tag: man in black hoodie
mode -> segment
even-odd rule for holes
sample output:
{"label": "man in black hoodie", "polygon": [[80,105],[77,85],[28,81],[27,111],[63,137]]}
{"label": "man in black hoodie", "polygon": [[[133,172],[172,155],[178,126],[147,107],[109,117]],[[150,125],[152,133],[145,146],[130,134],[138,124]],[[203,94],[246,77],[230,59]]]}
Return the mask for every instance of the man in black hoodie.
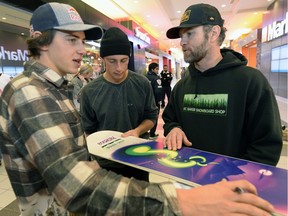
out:
{"label": "man in black hoodie", "polygon": [[[162,98],[162,84],[161,79],[158,74],[159,70],[159,66],[158,63],[154,62],[153,62],[149,64],[148,68],[147,77],[149,80],[151,84],[153,91],[155,101],[156,105],[158,108],[158,114],[160,110],[160,102]],[[152,129],[150,129],[149,134],[150,134],[149,139],[151,139],[153,140],[157,138],[158,136],[159,135],[155,133],[157,128],[157,119],[156,122]]]}
{"label": "man in black hoodie", "polygon": [[249,160],[272,165],[276,165],[280,157],[282,145],[281,124],[279,112],[273,91],[267,80],[259,70],[246,66],[248,60],[241,54],[229,49],[219,49],[225,38],[226,29],[223,27],[224,21],[216,8],[206,4],[197,4],[188,7],[182,17],[180,25],[167,31],[167,38],[180,38],[185,61],[190,64],[188,68],[189,73],[175,85],[163,114],[164,125],[165,145],[170,149],[180,149],[184,145],[203,150]]}

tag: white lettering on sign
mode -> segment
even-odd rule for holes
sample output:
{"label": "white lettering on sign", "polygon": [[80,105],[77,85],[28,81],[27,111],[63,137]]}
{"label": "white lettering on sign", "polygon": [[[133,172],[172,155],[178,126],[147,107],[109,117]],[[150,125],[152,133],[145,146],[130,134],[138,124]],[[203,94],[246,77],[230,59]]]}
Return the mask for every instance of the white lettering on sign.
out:
{"label": "white lettering on sign", "polygon": [[280,21],[275,21],[271,24],[267,26],[262,29],[262,42],[269,41],[270,41],[284,35],[288,33],[288,12],[286,12],[286,17],[284,20]]}
{"label": "white lettering on sign", "polygon": [[3,60],[20,61],[24,61],[24,62],[29,60],[28,57],[28,51],[26,50],[22,50],[18,49],[15,51],[14,51],[4,50],[6,49],[2,46],[0,46],[0,59]]}
{"label": "white lettering on sign", "polygon": [[139,27],[138,27],[133,31],[135,32],[135,36],[149,44],[151,43],[150,38],[151,37],[146,36],[148,35],[144,33],[139,30]]}

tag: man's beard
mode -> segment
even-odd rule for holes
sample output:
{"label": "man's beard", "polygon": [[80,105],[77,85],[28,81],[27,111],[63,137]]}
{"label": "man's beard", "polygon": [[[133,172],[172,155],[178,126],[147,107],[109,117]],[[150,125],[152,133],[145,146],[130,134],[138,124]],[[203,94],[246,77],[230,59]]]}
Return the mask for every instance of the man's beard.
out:
{"label": "man's beard", "polygon": [[208,42],[207,44],[207,39],[205,39],[202,44],[201,44],[197,47],[194,48],[193,51],[189,50],[189,52],[186,51],[186,55],[184,52],[184,60],[185,62],[190,64],[192,63],[196,63],[200,61],[206,56],[208,48],[207,50],[207,48]]}

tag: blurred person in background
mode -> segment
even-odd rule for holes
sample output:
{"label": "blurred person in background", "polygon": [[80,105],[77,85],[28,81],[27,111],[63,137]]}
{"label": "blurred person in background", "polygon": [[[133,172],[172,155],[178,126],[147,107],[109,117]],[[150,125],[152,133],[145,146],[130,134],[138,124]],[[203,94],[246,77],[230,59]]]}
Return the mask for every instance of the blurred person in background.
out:
{"label": "blurred person in background", "polygon": [[71,81],[74,87],[73,94],[74,99],[74,103],[77,109],[80,110],[80,100],[81,90],[85,85],[91,81],[92,81],[93,71],[93,67],[87,63],[84,63],[79,69],[79,71],[74,77]]}
{"label": "blurred person in background", "polygon": [[[151,86],[153,90],[154,97],[156,105],[158,108],[158,115],[159,115],[161,99],[162,99],[162,90],[161,79],[159,75],[158,76],[159,71],[159,67],[158,63],[152,62],[154,63],[150,63],[148,67],[147,78],[149,79]],[[157,132],[156,131],[158,123],[158,117],[156,121],[156,122],[152,129],[150,129],[149,134],[150,135],[149,138],[150,139],[154,140],[155,139],[160,135],[155,133]]]}
{"label": "blurred person in background", "polygon": [[[0,97],[2,93],[4,89],[4,88],[10,80],[11,78],[7,75],[3,73],[0,73]],[[2,158],[1,147],[0,150],[0,167],[2,164]]]}
{"label": "blurred person in background", "polygon": [[0,97],[2,93],[4,89],[4,88],[11,79],[10,76],[7,75],[3,73],[0,73]]}
{"label": "blurred person in background", "polygon": [[164,108],[165,106],[165,99],[166,95],[167,97],[168,102],[170,97],[171,91],[171,84],[173,77],[171,72],[169,71],[168,70],[168,66],[164,64],[163,69],[160,74],[162,87],[162,98],[161,107]]}

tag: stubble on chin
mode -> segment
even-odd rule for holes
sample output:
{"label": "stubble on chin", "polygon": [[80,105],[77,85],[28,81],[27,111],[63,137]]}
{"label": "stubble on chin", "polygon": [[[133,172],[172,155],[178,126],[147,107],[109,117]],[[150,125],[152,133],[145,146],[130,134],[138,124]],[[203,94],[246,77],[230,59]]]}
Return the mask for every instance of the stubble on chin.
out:
{"label": "stubble on chin", "polygon": [[199,62],[205,57],[206,53],[194,53],[194,54],[190,52],[191,53],[186,53],[186,56],[184,53],[184,61],[187,63],[191,64]]}
{"label": "stubble on chin", "polygon": [[186,50],[185,53],[183,50],[183,55],[184,61],[187,63],[191,63],[189,62],[190,56],[191,55],[190,52],[188,53]]}
{"label": "stubble on chin", "polygon": [[193,57],[190,52],[189,53],[183,54],[184,58],[184,60],[185,62],[190,64],[194,62],[193,59]]}
{"label": "stubble on chin", "polygon": [[184,55],[184,60],[186,63],[190,63],[190,58],[189,58]]}

